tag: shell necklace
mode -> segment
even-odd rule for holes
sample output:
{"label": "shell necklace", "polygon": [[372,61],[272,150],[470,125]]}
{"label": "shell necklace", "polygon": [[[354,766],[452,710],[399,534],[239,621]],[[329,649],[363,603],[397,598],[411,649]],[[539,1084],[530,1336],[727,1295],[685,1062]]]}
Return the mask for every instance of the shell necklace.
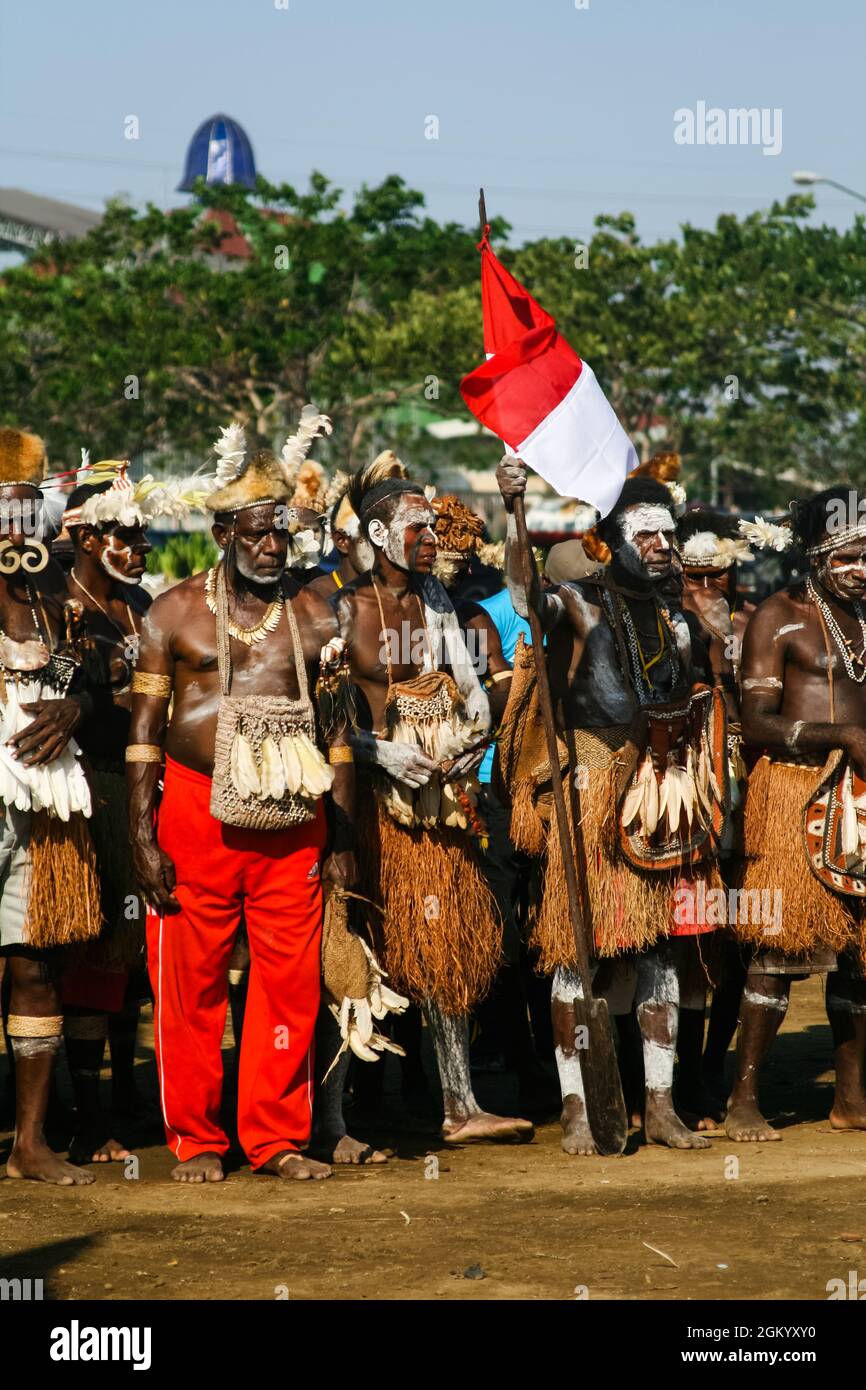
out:
{"label": "shell necklace", "polygon": [[[831,608],[819,595],[813,585],[812,578],[806,580],[806,589],[808,596],[816,606],[840,653],[845,670],[849,678],[857,684],[862,684],[866,678],[866,623],[863,606],[858,602],[853,602],[853,608],[861,629],[863,645],[859,654],[854,651],[851,640],[846,637],[836,620]],[[861,668],[858,675],[854,671],[854,662]]]}
{"label": "shell necklace", "polygon": [[[227,623],[227,630],[230,636],[247,646],[251,646],[260,642],[278,626],[285,604],[284,597],[281,591],[269,605],[262,619],[252,627],[246,628],[239,625],[229,616]],[[205,583],[205,600],[208,610],[216,617],[217,611],[215,591],[217,571],[215,567],[209,570]]]}
{"label": "shell necklace", "polygon": [[126,632],[93,594],[89,591],[76,574],[73,567],[70,573],[71,577],[79,588],[91,601],[124,640],[126,650],[130,651],[131,659],[137,661],[140,637],[140,632],[136,625],[129,602],[125,600],[125,605],[130,624],[131,632]]}

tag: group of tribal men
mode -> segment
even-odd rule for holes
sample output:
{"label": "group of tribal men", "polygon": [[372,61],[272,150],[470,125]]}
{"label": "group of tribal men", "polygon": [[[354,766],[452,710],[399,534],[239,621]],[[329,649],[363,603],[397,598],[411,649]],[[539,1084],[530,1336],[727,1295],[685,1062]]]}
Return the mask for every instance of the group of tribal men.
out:
{"label": "group of tribal men", "polygon": [[[425,1018],[441,1084],[445,1143],[531,1139],[531,1121],[483,1111],[473,1090],[469,1035],[478,1022],[510,1040],[527,1105],[546,1077],[534,1051],[520,956],[548,980],[564,1152],[594,1154],[575,1006],[582,993],[551,786],[561,778],[596,993],[609,1003],[630,1117],[649,1143],[699,1150],[719,1123],[734,1141],[778,1140],[759,1108],[760,1069],[785,1013],[791,981],[823,972],[836,1059],[833,1128],[866,1128],[866,935],[866,524],[847,484],[793,504],[783,526],[684,504],[676,455],[658,455],[627,477],[617,502],[526,586],[513,511],[527,483],[522,460],[508,454],[496,473],[507,518],[501,573],[482,563],[484,523],[465,505],[415,481],[391,451],[328,486],[307,453],[331,423],[308,406],[280,453],[250,448],[239,424],[222,429],[214,468],[184,480],[131,479],[125,461],[49,477],[43,441],[19,429],[0,429],[0,919],[4,1022],[17,1111],[7,1176],[68,1185],[93,1181],[87,1165],[129,1156],[100,1107],[100,1068],[110,1039],[114,1106],[135,1104],[133,1065],[140,1003],[152,997],[160,1111],[177,1181],[221,1181],[231,1143],[222,1112],[224,1033],[230,997],[239,1046],[237,1138],[254,1171],[284,1179],[329,1177],[331,1163],[382,1162],[386,1156],[347,1132],[343,1111],[348,1065],[419,1048],[408,1018]],[[195,509],[209,513],[219,562],[151,599],[143,587],[150,523]],[[793,581],[755,609],[739,600],[737,566],[794,544],[801,559]],[[56,1060],[64,1042],[77,1113],[68,1163],[44,1139]],[[541,720],[529,612],[539,615],[554,706],[559,767],[552,768]],[[726,1095],[722,1062],[739,1023],[734,1088]]]}

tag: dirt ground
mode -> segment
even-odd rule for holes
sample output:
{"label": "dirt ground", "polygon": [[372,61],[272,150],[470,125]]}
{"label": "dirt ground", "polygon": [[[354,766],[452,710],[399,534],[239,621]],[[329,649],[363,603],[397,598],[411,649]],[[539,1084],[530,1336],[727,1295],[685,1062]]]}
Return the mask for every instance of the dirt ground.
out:
{"label": "dirt ground", "polygon": [[[337,1170],[328,1182],[279,1183],[238,1166],[223,1185],[184,1188],[167,1180],[173,1159],[155,1138],[139,1149],[140,1176],[126,1179],[122,1163],[100,1168],[96,1184],[86,1189],[56,1189],[4,1179],[0,1184],[0,1276],[43,1278],[46,1299],[575,1299],[826,1299],[827,1280],[866,1268],[865,1133],[832,1134],[826,1119],[831,1099],[831,1044],[823,1007],[823,980],[799,984],[767,1072],[766,1109],[784,1131],[783,1143],[737,1146],[721,1135],[707,1152],[676,1153],[631,1142],[626,1156],[614,1160],[567,1158],[560,1150],[557,1123],[542,1124],[530,1146],[447,1149],[434,1134],[383,1132],[373,1136],[395,1150],[387,1167]],[[152,1048],[142,1027],[140,1073],[152,1085]],[[500,1081],[496,1100],[516,1102]],[[8,1154],[9,1134],[3,1136],[0,1161]],[[481,1101],[491,1097],[481,1078]]]}

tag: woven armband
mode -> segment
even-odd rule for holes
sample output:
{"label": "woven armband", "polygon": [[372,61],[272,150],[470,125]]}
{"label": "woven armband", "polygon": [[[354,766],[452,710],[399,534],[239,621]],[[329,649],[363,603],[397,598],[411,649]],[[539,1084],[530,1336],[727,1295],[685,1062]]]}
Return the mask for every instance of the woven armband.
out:
{"label": "woven armband", "polygon": [[348,764],[354,762],[354,757],[352,748],[348,746],[340,746],[336,747],[330,747],[328,751],[328,761],[330,765]]}
{"label": "woven armband", "polygon": [[172,677],[166,675],[149,673],[141,671],[134,671],[131,688],[133,694],[141,694],[166,699],[171,697],[173,685]]}
{"label": "woven armband", "polygon": [[126,763],[161,763],[163,759],[162,749],[158,745],[132,744],[126,747],[125,758]]}

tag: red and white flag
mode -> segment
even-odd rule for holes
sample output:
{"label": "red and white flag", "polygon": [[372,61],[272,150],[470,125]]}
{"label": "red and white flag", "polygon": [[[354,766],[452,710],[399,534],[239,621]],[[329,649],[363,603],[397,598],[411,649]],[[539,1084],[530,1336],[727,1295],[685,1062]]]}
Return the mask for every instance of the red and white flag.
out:
{"label": "red and white flag", "polygon": [[639,462],[634,448],[587,363],[582,361],[556,329],[555,321],[497,259],[489,244],[489,227],[481,241],[484,342],[487,360],[461,381],[461,394],[470,411],[561,495],[593,504],[604,517],[616,503],[625,478]]}

